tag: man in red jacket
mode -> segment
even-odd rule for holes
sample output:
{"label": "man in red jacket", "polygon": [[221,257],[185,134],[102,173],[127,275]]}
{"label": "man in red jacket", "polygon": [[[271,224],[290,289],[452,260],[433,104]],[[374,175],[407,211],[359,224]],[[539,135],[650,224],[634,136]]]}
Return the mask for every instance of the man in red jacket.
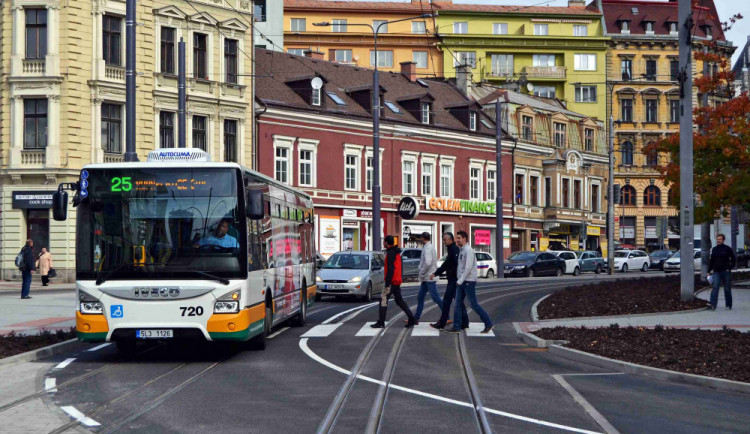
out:
{"label": "man in red jacket", "polygon": [[375,328],[384,328],[388,302],[391,294],[393,294],[395,302],[404,312],[407,316],[408,320],[406,327],[409,328],[418,323],[407,305],[403,299],[401,292],[402,274],[402,269],[401,250],[395,244],[393,236],[389,235],[385,237],[385,242],[387,249],[386,253],[385,274],[385,289],[381,295],[381,300],[379,312],[379,318],[377,322],[370,327]]}

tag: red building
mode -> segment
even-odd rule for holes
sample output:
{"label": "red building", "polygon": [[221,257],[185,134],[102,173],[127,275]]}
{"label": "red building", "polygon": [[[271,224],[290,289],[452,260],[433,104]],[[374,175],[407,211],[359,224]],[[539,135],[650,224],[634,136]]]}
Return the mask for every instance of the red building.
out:
{"label": "red building", "polygon": [[[255,60],[258,66],[256,80],[257,123],[256,164],[259,171],[311,194],[315,201],[318,249],[326,256],[343,249],[371,249],[372,187],[372,70],[324,61],[321,53],[308,53],[308,57],[257,49]],[[402,63],[402,73],[381,73],[381,135],[380,146],[383,234],[398,236],[400,246],[416,246],[418,234],[429,231],[442,250],[441,232],[464,230],[470,234],[472,243],[478,250],[495,253],[495,126],[482,112],[481,107],[448,82],[418,79],[413,62]],[[414,197],[421,204],[419,217],[405,221],[398,217],[395,207],[404,196]],[[511,198],[511,142],[503,143],[503,197]],[[510,253],[511,202],[505,204],[505,254]]]}

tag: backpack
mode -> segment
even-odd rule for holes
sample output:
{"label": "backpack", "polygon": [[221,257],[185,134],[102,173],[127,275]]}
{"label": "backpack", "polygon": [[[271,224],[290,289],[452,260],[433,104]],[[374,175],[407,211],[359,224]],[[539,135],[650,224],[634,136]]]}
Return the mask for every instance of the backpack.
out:
{"label": "backpack", "polygon": [[25,247],[24,247],[15,258],[15,266],[21,270],[23,270],[26,266],[24,255]]}

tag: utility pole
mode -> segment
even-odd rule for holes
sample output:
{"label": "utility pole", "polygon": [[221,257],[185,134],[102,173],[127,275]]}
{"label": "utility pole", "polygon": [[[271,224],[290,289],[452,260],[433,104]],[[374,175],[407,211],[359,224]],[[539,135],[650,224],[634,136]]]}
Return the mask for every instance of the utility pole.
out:
{"label": "utility pole", "polygon": [[497,278],[504,278],[504,214],[502,186],[502,142],[503,132],[502,128],[503,112],[503,106],[499,96],[496,105],[496,172],[495,176],[496,204],[496,238],[495,242],[497,247],[496,253],[497,271]]}
{"label": "utility pole", "polygon": [[[707,276],[708,272],[710,251],[712,242],[710,233],[711,227],[711,221],[706,221],[701,224],[701,265],[700,274],[701,282],[707,282]],[[708,107],[709,102],[708,93],[702,93],[701,104],[703,108]],[[703,63],[703,73],[704,77],[710,74],[709,63],[705,61]],[[706,51],[705,46],[703,51]]]}
{"label": "utility pole", "polygon": [[178,148],[186,148],[186,75],[186,66],[185,62],[186,52],[186,44],[181,36],[178,46],[178,115],[179,119],[178,134]]}
{"label": "utility pole", "polygon": [[126,118],[126,129],[125,133],[126,143],[124,158],[125,162],[133,162],[138,161],[136,150],[136,75],[135,67],[136,63],[136,35],[135,31],[136,21],[136,0],[126,0]]}
{"label": "utility pole", "polygon": [[614,275],[614,211],[615,207],[614,198],[614,186],[615,182],[614,175],[614,120],[611,108],[609,122],[609,135],[608,139],[609,169],[608,198],[607,227],[608,225],[607,240],[607,253],[608,275]]}
{"label": "utility pole", "polygon": [[681,241],[680,246],[681,262],[680,266],[681,274],[681,299],[686,302],[694,297],[694,267],[693,256],[694,234],[694,199],[693,176],[693,130],[692,95],[692,55],[691,51],[693,22],[692,15],[691,0],[679,0],[678,7],[679,35],[680,107],[680,199]]}
{"label": "utility pole", "polygon": [[373,114],[373,178],[372,182],[373,208],[372,235],[373,244],[372,251],[380,251],[383,247],[381,240],[381,197],[380,174],[380,146],[379,142],[380,122],[380,113],[379,76],[378,63],[379,59],[377,45],[378,32],[382,24],[373,29],[375,62],[374,63],[372,99],[373,103],[372,116]]}

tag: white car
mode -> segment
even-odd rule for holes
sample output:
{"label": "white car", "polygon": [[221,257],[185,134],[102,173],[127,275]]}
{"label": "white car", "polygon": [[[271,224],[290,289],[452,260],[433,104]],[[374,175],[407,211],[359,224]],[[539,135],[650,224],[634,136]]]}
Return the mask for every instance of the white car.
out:
{"label": "white car", "polygon": [[[619,250],[614,252],[614,270],[624,272],[631,270],[640,270],[644,272],[648,271],[650,264],[650,260],[648,254],[641,250]],[[609,266],[609,257],[605,261],[606,265]]]}
{"label": "white car", "polygon": [[[680,266],[680,251],[678,251],[664,263],[664,272],[679,272],[681,267]],[[700,249],[694,249],[694,270],[698,272],[701,268],[701,253]]]}
{"label": "white car", "polygon": [[571,251],[547,251],[553,254],[565,262],[565,274],[571,274],[577,277],[580,273],[580,265],[576,253]]}
{"label": "white car", "polygon": [[[474,252],[477,260],[477,273],[478,277],[492,279],[497,275],[497,263],[493,257],[493,256],[487,253],[479,252]],[[438,262],[438,267],[442,266],[442,265],[446,258],[445,254]],[[445,279],[445,273],[440,277]]]}

